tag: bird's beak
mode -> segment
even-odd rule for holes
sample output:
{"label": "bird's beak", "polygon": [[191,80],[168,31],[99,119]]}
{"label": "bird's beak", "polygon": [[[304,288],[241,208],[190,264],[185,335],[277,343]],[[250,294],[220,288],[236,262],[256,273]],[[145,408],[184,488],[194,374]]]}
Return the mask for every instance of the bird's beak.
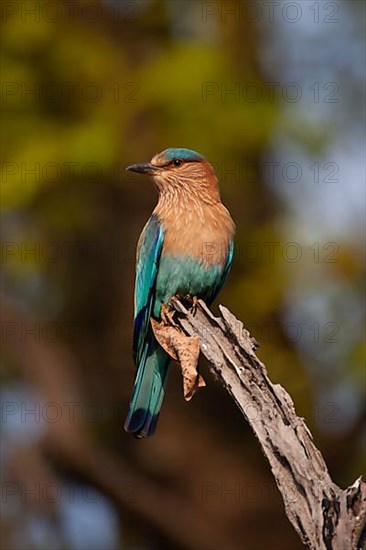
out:
{"label": "bird's beak", "polygon": [[155,172],[156,168],[156,167],[149,163],[144,163],[140,164],[134,164],[127,167],[126,166],[126,171],[134,172],[139,173],[153,174]]}

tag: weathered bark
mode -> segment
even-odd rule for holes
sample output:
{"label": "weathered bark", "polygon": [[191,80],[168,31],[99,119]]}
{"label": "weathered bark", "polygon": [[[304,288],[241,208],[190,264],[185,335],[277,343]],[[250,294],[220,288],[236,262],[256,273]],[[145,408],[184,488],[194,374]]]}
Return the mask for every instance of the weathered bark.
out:
{"label": "weathered bark", "polygon": [[321,453],[315,446],[310,432],[303,419],[297,416],[290,395],[278,384],[273,384],[268,377],[266,369],[254,352],[257,344],[240,322],[226,308],[219,306],[222,317],[216,318],[201,300],[193,313],[185,308],[180,301],[173,303],[175,311],[174,320],[187,335],[199,337],[201,351],[208,361],[211,369],[217,379],[227,390],[252,428],[268,461],[283,499],[287,516],[295,528],[305,546],[312,549],[337,550],[361,549],[365,539],[366,531],[366,484],[359,478],[347,490],[342,490],[332,481]]}

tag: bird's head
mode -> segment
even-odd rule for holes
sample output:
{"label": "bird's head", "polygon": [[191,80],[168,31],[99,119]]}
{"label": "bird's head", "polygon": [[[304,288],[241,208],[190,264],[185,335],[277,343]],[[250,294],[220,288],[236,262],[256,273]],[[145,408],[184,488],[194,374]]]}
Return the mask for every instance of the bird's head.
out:
{"label": "bird's head", "polygon": [[183,193],[189,193],[209,202],[216,202],[220,200],[217,179],[213,168],[209,162],[200,154],[193,150],[184,148],[169,148],[153,156],[150,162],[141,164],[135,164],[127,167],[126,170],[139,173],[148,174],[152,176],[160,193],[164,195],[170,195],[174,194],[178,198]]}

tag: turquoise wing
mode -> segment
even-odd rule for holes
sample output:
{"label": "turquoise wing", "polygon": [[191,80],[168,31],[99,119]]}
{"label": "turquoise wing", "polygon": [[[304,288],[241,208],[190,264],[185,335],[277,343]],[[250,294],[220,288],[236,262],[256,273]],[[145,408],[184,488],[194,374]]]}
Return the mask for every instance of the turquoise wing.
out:
{"label": "turquoise wing", "polygon": [[148,437],[154,432],[165,393],[165,387],[170,359],[155,339],[150,323],[150,318],[153,311],[156,291],[156,282],[164,238],[164,232],[163,227],[156,216],[152,216],[146,226],[141,237],[136,270],[134,335],[133,340],[133,353],[135,364],[137,369],[133,392],[127,417],[125,423],[125,430],[133,434],[137,437]]}
{"label": "turquoise wing", "polygon": [[150,326],[150,317],[152,312],[155,293],[156,281],[161,253],[164,240],[164,232],[163,227],[157,217],[153,215],[150,219],[145,227],[141,238],[137,261],[135,285],[135,314],[134,321],[133,352],[134,360],[137,366],[140,362],[143,352],[147,334]]}

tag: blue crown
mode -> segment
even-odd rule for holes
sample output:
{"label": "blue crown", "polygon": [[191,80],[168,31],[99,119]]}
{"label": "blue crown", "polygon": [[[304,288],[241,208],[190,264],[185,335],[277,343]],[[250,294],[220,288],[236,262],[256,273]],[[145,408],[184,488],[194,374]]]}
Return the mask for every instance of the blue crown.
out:
{"label": "blue crown", "polygon": [[168,148],[162,152],[167,161],[171,161],[175,159],[181,159],[187,161],[201,161],[205,158],[200,154],[193,150],[184,148]]}

